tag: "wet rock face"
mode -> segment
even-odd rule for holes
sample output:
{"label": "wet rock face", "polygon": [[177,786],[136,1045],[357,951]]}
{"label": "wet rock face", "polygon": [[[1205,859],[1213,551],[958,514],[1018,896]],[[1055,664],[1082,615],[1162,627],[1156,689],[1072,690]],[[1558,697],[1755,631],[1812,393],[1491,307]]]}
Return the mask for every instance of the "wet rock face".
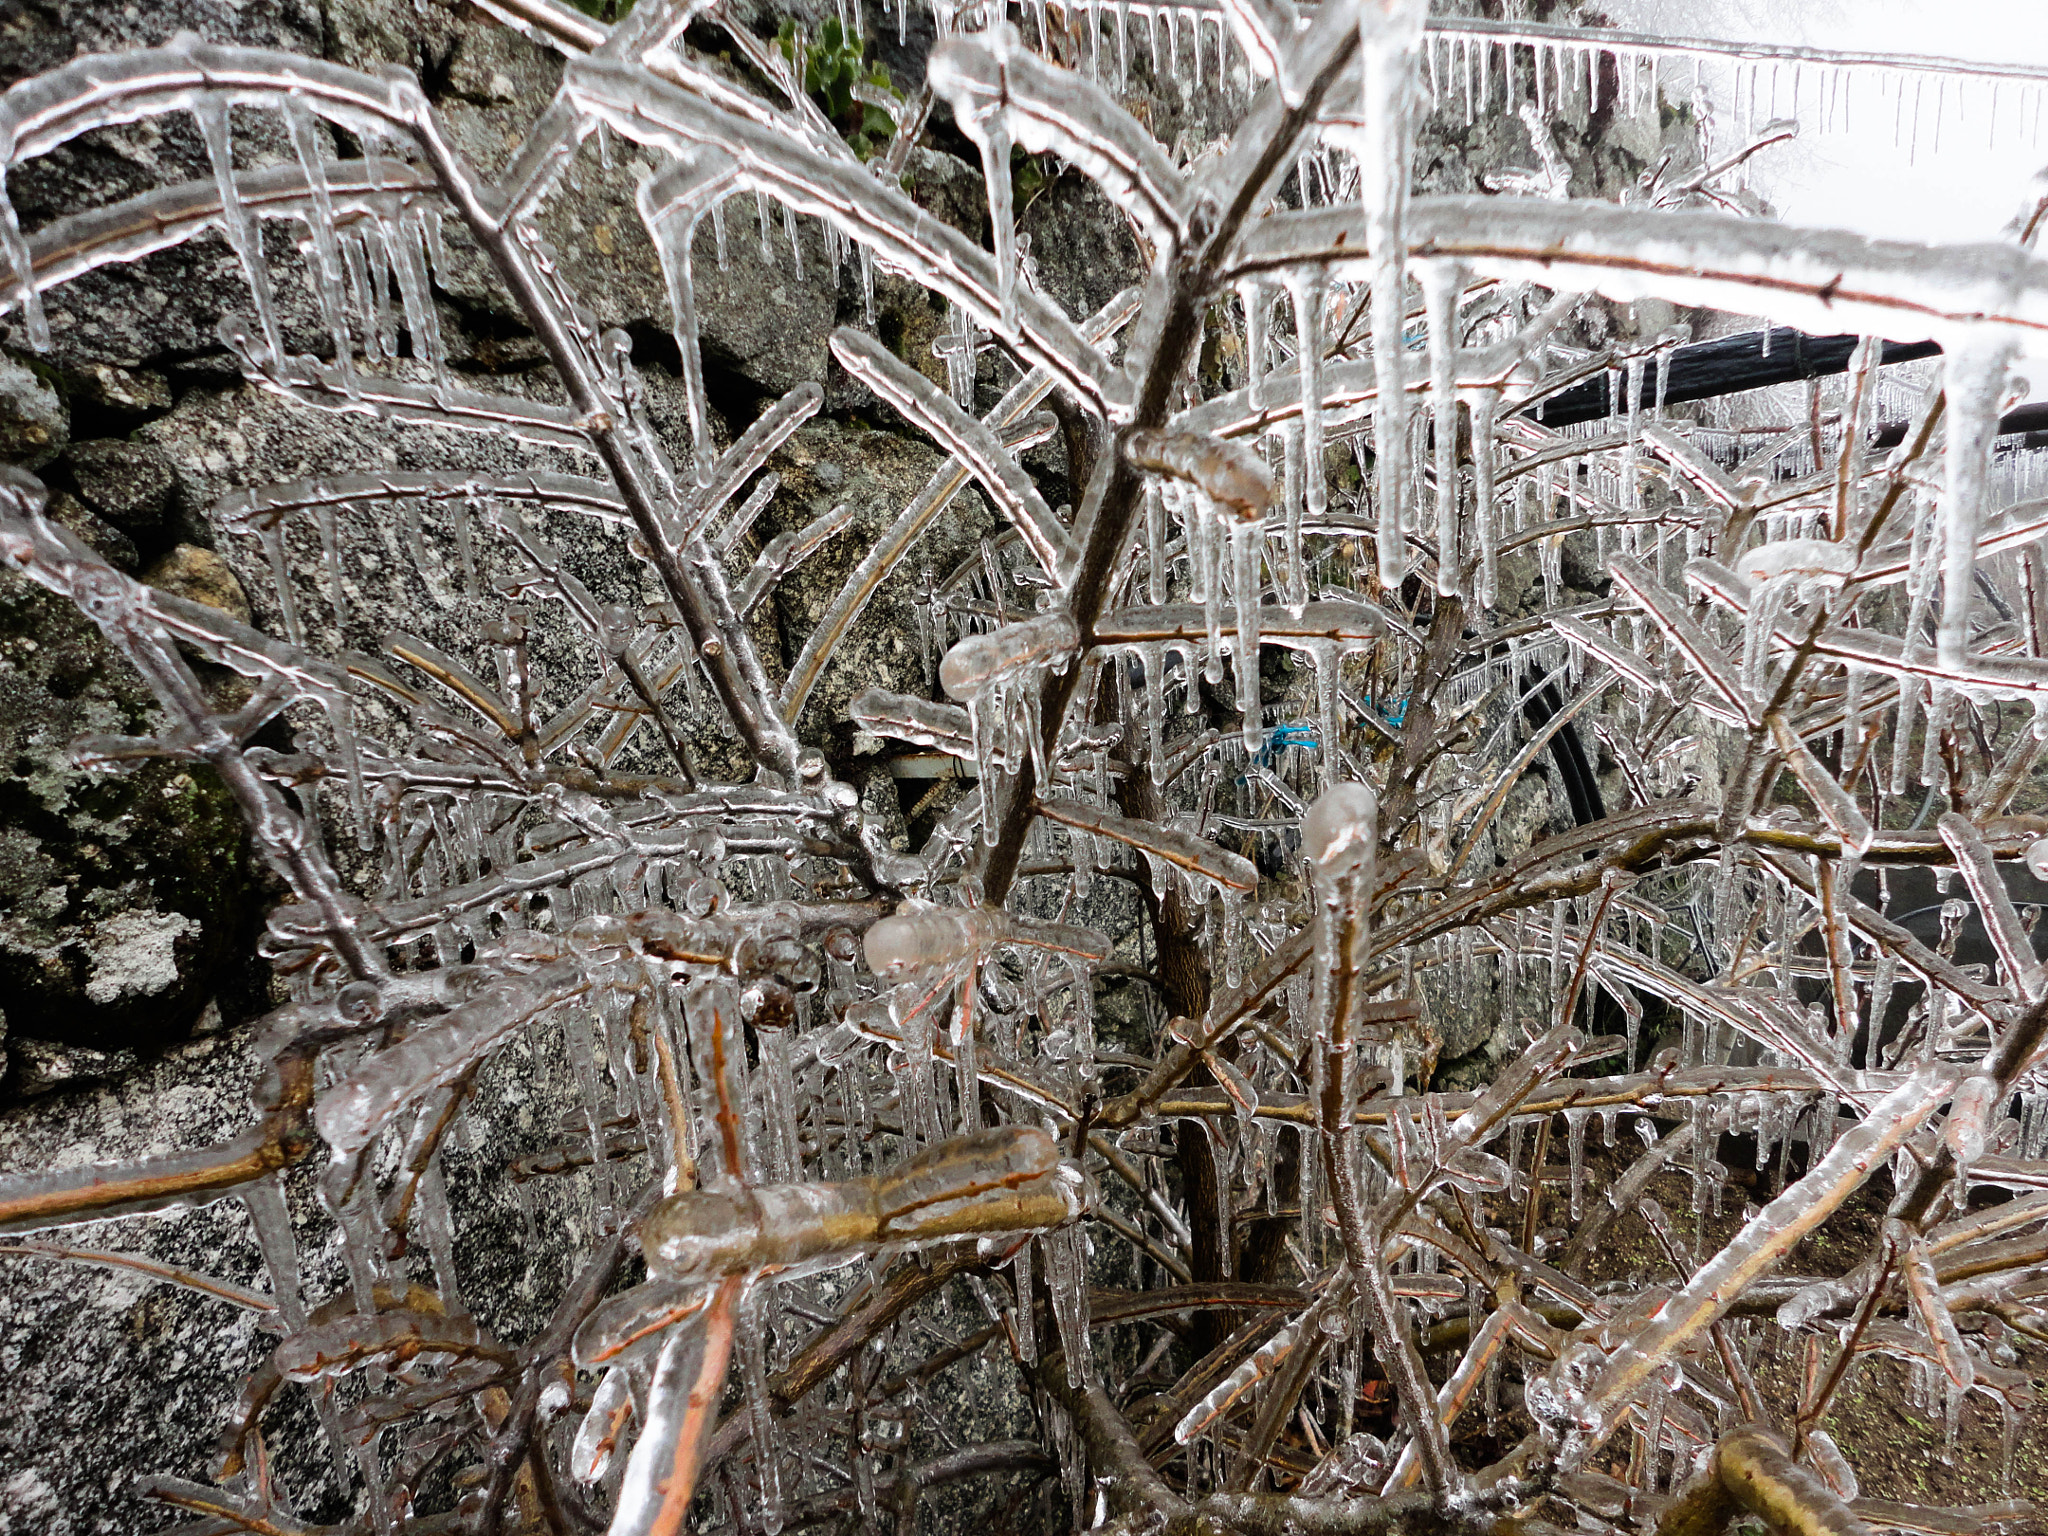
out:
{"label": "wet rock face", "polygon": [[156,725],[154,705],[130,669],[71,605],[11,577],[0,583],[0,1001],[17,1044],[22,1036],[102,1049],[151,1047],[185,1032],[242,946],[256,899],[241,820],[212,771],[199,764],[152,760],[121,776],[86,775],[69,767],[69,743],[81,733],[136,735]]}
{"label": "wet rock face", "polygon": [[35,469],[59,455],[69,437],[69,415],[60,396],[43,378],[22,363],[0,353],[0,458]]}
{"label": "wet rock face", "polygon": [[79,499],[102,518],[134,536],[146,536],[162,526],[176,488],[176,468],[167,454],[150,444],[119,439],[104,439],[74,443],[66,456]]}
{"label": "wet rock face", "polygon": [[[216,1446],[246,1377],[277,1344],[273,1317],[136,1271],[0,1253],[0,1536],[126,1536],[178,1523],[173,1510],[144,1496],[145,1480],[161,1475],[208,1482],[217,1464]],[[560,1109],[573,1095],[571,1071],[559,1041],[536,1044],[521,1040],[487,1066],[489,1112],[467,1116],[444,1156],[451,1199],[464,1214],[457,1252],[465,1303],[492,1337],[517,1345],[538,1333],[569,1280],[570,1254],[587,1249],[592,1210],[587,1179],[538,1180],[517,1189],[503,1174],[508,1162],[560,1143]],[[181,1151],[226,1139],[246,1128],[254,1063],[247,1029],[225,1028],[201,1034],[146,1059],[108,1063],[85,1049],[35,1044],[36,1095],[0,1110],[0,1167],[62,1167]],[[264,1295],[270,1289],[244,1206],[232,1199],[168,1217],[134,1217],[79,1225],[43,1235],[74,1247],[136,1255]],[[280,1494],[315,1521],[342,1521],[351,1511],[334,1487],[329,1451],[304,1388],[280,1392],[264,1417],[265,1438]],[[316,1213],[317,1160],[290,1170],[287,1185],[309,1301],[347,1294],[349,1282],[337,1232]],[[398,1269],[408,1279],[432,1278],[421,1244]]]}

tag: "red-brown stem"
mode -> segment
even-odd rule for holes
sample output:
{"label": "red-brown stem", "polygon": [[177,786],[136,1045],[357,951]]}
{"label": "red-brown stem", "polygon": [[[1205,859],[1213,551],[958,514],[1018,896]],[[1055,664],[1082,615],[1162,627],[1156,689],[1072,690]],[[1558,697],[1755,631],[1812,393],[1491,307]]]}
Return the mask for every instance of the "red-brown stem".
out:
{"label": "red-brown stem", "polygon": [[696,1379],[691,1388],[675,1445],[670,1476],[662,1486],[663,1502],[650,1528],[650,1536],[675,1536],[681,1529],[690,1504],[701,1463],[706,1432],[722,1392],[734,1336],[734,1317],[744,1278],[730,1275],[721,1283],[706,1318],[704,1353]]}

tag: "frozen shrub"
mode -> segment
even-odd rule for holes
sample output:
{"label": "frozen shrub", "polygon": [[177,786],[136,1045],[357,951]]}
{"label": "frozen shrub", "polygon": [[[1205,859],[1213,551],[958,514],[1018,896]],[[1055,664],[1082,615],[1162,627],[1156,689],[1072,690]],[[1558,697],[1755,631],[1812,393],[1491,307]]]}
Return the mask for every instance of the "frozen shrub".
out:
{"label": "frozen shrub", "polygon": [[[123,577],[52,520],[30,475],[0,470],[0,558],[80,606],[156,692],[162,733],[78,744],[107,772],[150,756],[209,764],[288,892],[262,940],[292,999],[259,1022],[251,1125],[232,1140],[142,1163],[0,1176],[0,1233],[242,1200],[270,1271],[267,1295],[180,1271],[170,1277],[264,1313],[279,1337],[224,1418],[215,1485],[155,1483],[203,1532],[304,1530],[270,1476],[263,1415],[280,1393],[309,1390],[357,1531],[665,1531],[829,1523],[914,1529],[921,1490],[1005,1472],[1060,1479],[1048,1518],[1127,1529],[1325,1532],[1482,1524],[1508,1512],[1598,1531],[1744,1506],[1789,1529],[1861,1530],[1854,1467],[1820,1423],[1858,1350],[1904,1356],[1928,1399],[2032,1403],[2003,1339],[2041,1336],[2046,971],[2006,878],[2048,825],[2010,812],[2048,732],[2048,593],[2024,454],[1994,454],[2015,360],[2048,329],[2048,272],[2028,244],[1908,249],[1746,217],[1736,156],[1650,175],[1620,203],[1577,200],[1547,123],[1605,91],[1653,113],[1673,47],[1566,28],[1425,22],[1415,0],[1070,11],[1066,31],[943,7],[926,98],[902,102],[833,53],[859,155],[772,49],[711,7],[644,0],[609,27],[549,0],[483,2],[568,57],[560,89],[496,179],[465,161],[413,79],[200,41],[71,62],[0,98],[0,166],[16,167],[101,126],[162,114],[195,121],[215,175],[26,231],[0,206],[0,303],[30,344],[47,342],[42,290],[217,230],[240,258],[248,300],[221,330],[248,379],[306,408],[525,443],[531,472],[335,474],[239,490],[215,509],[274,569],[277,634]],[[725,254],[732,199],[759,217],[821,221],[833,259],[919,282],[948,306],[946,389],[857,326],[830,340],[844,370],[938,446],[944,465],[856,566],[789,667],[759,650],[748,613],[846,524],[837,511],[745,558],[739,535],[777,489],[763,465],[825,401],[800,384],[719,450],[704,389],[693,268]],[[510,1040],[560,1038],[582,1096],[569,1144],[516,1174],[584,1181],[591,1231],[534,1230],[576,1260],[546,1330],[514,1348],[467,1312],[442,1153]],[[960,783],[906,852],[798,729],[865,605],[970,479],[1003,522],[971,567],[924,585],[925,694],[859,690],[852,721]],[[629,143],[674,316],[688,440],[654,430],[624,336],[594,329],[537,223],[590,136]],[[1695,410],[1682,330],[1590,351],[1569,341],[1588,296],[1665,300],[1866,338],[1761,451]],[[1034,284],[1015,232],[1014,151],[1074,167],[1129,216],[1150,272],[1095,315],[1068,315]],[[354,519],[394,521],[414,562],[477,617],[459,654],[401,632],[375,657],[322,646]],[[487,394],[448,367],[431,288],[454,240],[481,255],[551,362],[558,393]],[[1505,196],[1411,196],[1416,125],[1459,102],[1524,122],[1544,170],[1501,178]],[[913,206],[880,123],[921,124],[936,96],[983,155],[993,253]],[[1236,135],[1184,164],[1117,101],[1134,48],[1183,91],[1220,91]],[[1011,1386],[1031,1437],[962,1445],[921,1383],[966,1358]],[[1793,1245],[1876,1179],[1891,1199],[1876,1246],[1841,1275],[1780,1275]],[[310,1159],[349,1274],[333,1295],[302,1269],[285,1173]],[[1541,753],[1556,752],[1579,826],[1533,843],[1502,811]],[[1886,917],[1868,874],[1934,868],[1952,892],[1936,936]],[[1726,1134],[1750,1136],[1770,1190],[1715,1250]],[[297,245],[325,351],[289,351],[269,250]],[[1596,1289],[1586,1263],[1621,1218],[1652,1232],[1664,1264]],[[1022,464],[1054,391],[1069,410],[1067,506]],[[1765,1395],[1752,1366],[1769,1340],[1813,1346],[1799,1402]],[[232,121],[277,116],[297,159],[237,170]],[[643,568],[660,598],[637,603],[572,555],[598,541]],[[689,26],[728,28],[765,96],[699,60]],[[1543,1227],[1540,1183],[1561,1118],[1571,1232]],[[1434,1081],[1449,1036],[1482,1045],[1472,1092]],[[1890,1523],[1946,1532],[2018,1516],[2016,1505],[1912,1516]],[[1587,1175],[1591,1118],[1645,1143]],[[248,702],[215,713],[197,665],[240,673]],[[1692,1210],[1669,1218],[1646,1191],[1665,1172],[1691,1178]],[[1932,371],[1899,374],[1880,341],[1940,343]],[[1761,56],[1842,83],[1853,58]],[[123,1262],[39,1235],[14,1250]],[[977,396],[975,352],[991,346],[1000,399]],[[1597,723],[1613,770],[1596,776],[1580,738]],[[251,745],[282,714],[296,750]],[[1565,582],[1568,538],[1599,588]],[[1990,958],[1956,958],[1971,921]]]}

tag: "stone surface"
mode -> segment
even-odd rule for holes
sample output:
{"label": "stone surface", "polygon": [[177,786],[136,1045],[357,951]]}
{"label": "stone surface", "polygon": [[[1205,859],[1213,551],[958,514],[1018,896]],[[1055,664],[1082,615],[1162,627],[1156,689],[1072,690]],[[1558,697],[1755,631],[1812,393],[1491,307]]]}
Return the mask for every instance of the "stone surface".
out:
{"label": "stone surface", "polygon": [[[209,1481],[216,1441],[248,1373],[274,1345],[258,1314],[139,1271],[0,1251],[0,1534],[19,1536],[124,1536],[166,1525],[173,1513],[143,1497],[140,1481],[154,1474]],[[490,1113],[469,1116],[445,1157],[451,1201],[461,1210],[457,1256],[463,1297],[492,1335],[516,1345],[536,1334],[593,1234],[589,1172],[536,1182],[518,1196],[499,1172],[511,1159],[558,1144],[560,1109],[574,1091],[560,1042],[518,1040],[494,1059],[482,1098]],[[0,1112],[0,1152],[7,1166],[66,1167],[198,1148],[233,1136],[249,1123],[247,1090],[254,1066],[246,1030],[231,1028],[194,1039],[102,1080],[92,1052],[34,1046],[39,1095]],[[41,1241],[144,1257],[267,1294],[270,1288],[243,1204],[233,1197],[180,1215],[94,1222],[43,1234]],[[326,1447],[303,1387],[283,1390],[263,1422],[281,1492],[315,1520],[342,1518],[348,1509],[334,1494]],[[345,1291],[348,1281],[335,1228],[320,1212],[308,1163],[292,1170],[287,1185],[310,1304]],[[432,1279],[422,1244],[396,1268],[399,1281]]]}
{"label": "stone surface", "polygon": [[175,469],[167,454],[150,443],[113,439],[73,443],[66,457],[79,498],[96,513],[133,535],[151,534],[163,522],[176,486]]}
{"label": "stone surface", "polygon": [[155,759],[122,776],[84,775],[69,767],[69,743],[82,732],[136,734],[153,728],[155,706],[130,668],[70,605],[9,574],[0,578],[0,1004],[15,1035],[99,1048],[160,1044],[181,1034],[244,950],[256,904],[241,821],[211,769]]}
{"label": "stone surface", "polygon": [[57,391],[22,363],[0,353],[0,458],[32,468],[41,467],[62,452],[69,435],[69,415]]}
{"label": "stone surface", "polygon": [[[10,1069],[6,1087],[13,1096],[23,1100],[96,1081],[121,1078],[136,1070],[140,1060],[133,1051],[102,1051],[83,1046],[66,1046],[25,1037],[14,1040],[8,1050]],[[117,922],[134,924],[144,932],[159,931],[157,923],[176,924],[182,921],[176,914],[154,920],[151,914],[123,914]],[[158,947],[155,958],[159,966],[175,964],[167,944]]]}
{"label": "stone surface", "polygon": [[94,552],[124,573],[133,574],[138,570],[141,557],[135,541],[126,531],[106,521],[77,498],[64,491],[52,493],[45,510],[50,519],[69,530]]}
{"label": "stone surface", "polygon": [[168,410],[174,401],[170,386],[162,372],[117,367],[103,362],[86,362],[66,375],[75,408],[97,409],[116,419],[145,418]]}
{"label": "stone surface", "polygon": [[1120,291],[1143,278],[1143,264],[1127,219],[1095,186],[1076,175],[1063,175],[1047,183],[1024,211],[1019,227],[1030,239],[1030,257],[1037,269],[1039,286],[1050,297],[1077,317],[1092,315]]}
{"label": "stone surface", "polygon": [[141,577],[144,584],[219,610],[240,623],[249,623],[253,613],[241,581],[223,558],[211,550],[182,542],[146,569]]}
{"label": "stone surface", "polygon": [[[163,1523],[161,1512],[141,1502],[133,1482],[147,1471],[203,1478],[224,1401],[230,1401],[261,1345],[253,1314],[131,1270],[92,1267],[0,1253],[0,1367],[8,1382],[5,1411],[0,1411],[0,1531],[15,1536],[146,1530]],[[211,1036],[109,1082],[45,1083],[51,1091],[0,1114],[0,1140],[8,1166],[67,1166],[201,1145],[231,1134],[246,1120],[247,1059],[238,1042]],[[95,1223],[45,1235],[78,1247],[139,1253],[260,1289],[264,1285],[240,1204],[220,1204],[171,1219],[136,1218]],[[59,1054],[44,1048],[33,1059],[51,1063]]]}
{"label": "stone surface", "polygon": [[222,611],[238,622],[247,624],[252,616],[249,602],[241,583],[226,561],[213,551],[189,544],[179,544],[142,573],[142,581],[147,585]]}

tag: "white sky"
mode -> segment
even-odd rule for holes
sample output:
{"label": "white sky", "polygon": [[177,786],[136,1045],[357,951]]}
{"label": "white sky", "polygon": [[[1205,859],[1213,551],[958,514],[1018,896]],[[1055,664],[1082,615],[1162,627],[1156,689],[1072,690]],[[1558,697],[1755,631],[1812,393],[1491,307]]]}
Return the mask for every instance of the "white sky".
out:
{"label": "white sky", "polygon": [[[2048,119],[2048,96],[2007,83],[1998,92],[1995,137],[1990,90],[1973,85],[1959,103],[1951,85],[1936,147],[1932,127],[1937,90],[1930,79],[1923,92],[1922,131],[1915,149],[1894,141],[1895,101],[1865,78],[1849,88],[1849,131],[1814,132],[1811,92],[1802,106],[1801,139],[1760,154],[1752,182],[1790,224],[1856,228],[1871,235],[1923,242],[1994,241],[2028,197],[2030,180],[2048,161],[2048,132],[2036,119]],[[2048,66],[2048,0],[1598,0],[1615,25],[1670,34],[1759,40],[1863,51],[1901,52]],[[1725,129],[1719,142],[1733,148],[1733,129]]]}

